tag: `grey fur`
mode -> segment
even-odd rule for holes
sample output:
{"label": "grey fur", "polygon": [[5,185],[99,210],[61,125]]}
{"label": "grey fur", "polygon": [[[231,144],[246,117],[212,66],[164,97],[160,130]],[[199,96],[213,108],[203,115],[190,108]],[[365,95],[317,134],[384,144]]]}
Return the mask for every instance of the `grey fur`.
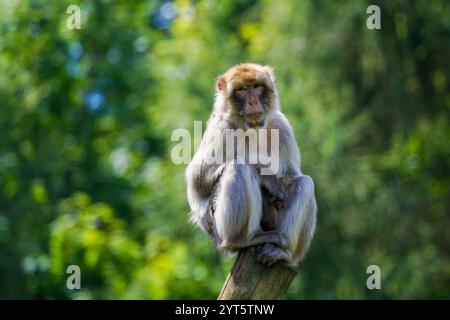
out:
{"label": "grey fur", "polygon": [[282,260],[292,265],[299,263],[305,255],[309,247],[315,230],[317,206],[314,193],[314,183],[310,177],[302,174],[300,168],[300,153],[290,124],[280,110],[277,91],[273,82],[273,104],[267,112],[265,122],[266,128],[279,129],[280,143],[280,168],[273,176],[261,176],[258,170],[258,165],[238,164],[233,161],[224,164],[208,163],[208,159],[213,155],[216,146],[224,143],[214,130],[245,128],[245,120],[227,104],[226,93],[218,92],[213,112],[210,118],[202,141],[193,159],[186,171],[188,198],[191,209],[191,220],[203,230],[209,234],[219,250],[232,252],[250,246],[260,246],[258,260],[267,264]]}

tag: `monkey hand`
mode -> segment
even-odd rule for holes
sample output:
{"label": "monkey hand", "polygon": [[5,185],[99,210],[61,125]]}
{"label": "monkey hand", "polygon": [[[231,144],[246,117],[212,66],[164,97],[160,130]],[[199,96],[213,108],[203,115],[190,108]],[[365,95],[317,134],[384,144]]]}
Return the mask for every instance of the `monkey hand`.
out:
{"label": "monkey hand", "polygon": [[270,243],[283,249],[287,248],[287,247],[289,243],[287,238],[282,234],[279,231],[273,230],[269,231],[265,231],[264,234],[271,236],[270,237],[267,242],[268,243]]}
{"label": "monkey hand", "polygon": [[286,192],[286,188],[284,187],[282,182],[274,175],[268,176],[261,176],[261,185],[272,195],[269,199],[269,203],[279,210],[283,207],[285,201],[287,196]]}
{"label": "monkey hand", "polygon": [[272,196],[269,200],[269,204],[275,208],[276,210],[280,211],[284,206],[284,201],[279,198],[275,197],[277,196]]}
{"label": "monkey hand", "polygon": [[289,256],[286,251],[277,246],[270,243],[267,243],[260,247],[258,252],[257,253],[256,259],[257,263],[261,263],[266,265],[268,266],[272,266],[275,262],[279,261],[283,261],[286,262],[289,260]]}
{"label": "monkey hand", "polygon": [[286,196],[285,191],[283,184],[276,176],[272,175],[263,175],[265,176],[261,176],[261,185],[269,191],[272,195],[281,200],[285,200]]}

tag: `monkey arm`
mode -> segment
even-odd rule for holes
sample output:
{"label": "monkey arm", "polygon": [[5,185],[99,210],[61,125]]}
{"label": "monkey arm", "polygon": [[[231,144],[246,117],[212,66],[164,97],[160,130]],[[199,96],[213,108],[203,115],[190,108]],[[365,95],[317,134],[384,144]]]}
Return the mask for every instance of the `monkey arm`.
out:
{"label": "monkey arm", "polygon": [[218,165],[212,165],[204,163],[196,166],[193,172],[193,176],[195,183],[196,187],[204,193],[209,193],[214,187],[218,180],[219,180],[223,170],[222,166]]}
{"label": "monkey arm", "polygon": [[262,187],[266,189],[270,194],[276,198],[281,200],[285,200],[286,194],[286,189],[281,179],[278,178],[274,175],[261,175],[260,178],[260,182]]}

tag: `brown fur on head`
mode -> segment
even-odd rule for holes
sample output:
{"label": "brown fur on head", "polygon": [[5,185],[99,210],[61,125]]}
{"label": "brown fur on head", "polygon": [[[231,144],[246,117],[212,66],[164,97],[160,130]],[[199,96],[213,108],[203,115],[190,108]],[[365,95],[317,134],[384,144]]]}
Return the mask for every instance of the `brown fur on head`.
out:
{"label": "brown fur on head", "polygon": [[248,63],[244,63],[232,67],[223,74],[218,77],[216,85],[216,93],[220,101],[222,111],[226,111],[236,123],[238,126],[253,127],[264,127],[266,123],[267,117],[277,105],[276,96],[275,78],[271,67]]}

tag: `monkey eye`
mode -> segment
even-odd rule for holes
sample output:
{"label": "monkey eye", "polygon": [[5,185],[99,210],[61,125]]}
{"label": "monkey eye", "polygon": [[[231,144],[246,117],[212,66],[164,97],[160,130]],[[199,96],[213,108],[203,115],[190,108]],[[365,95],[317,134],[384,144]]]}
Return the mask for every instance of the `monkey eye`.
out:
{"label": "monkey eye", "polygon": [[239,87],[235,90],[235,94],[240,96],[244,94],[247,90],[247,89],[243,87]]}
{"label": "monkey eye", "polygon": [[252,87],[253,90],[259,94],[262,94],[264,92],[265,88],[266,87],[262,84],[254,84]]}

